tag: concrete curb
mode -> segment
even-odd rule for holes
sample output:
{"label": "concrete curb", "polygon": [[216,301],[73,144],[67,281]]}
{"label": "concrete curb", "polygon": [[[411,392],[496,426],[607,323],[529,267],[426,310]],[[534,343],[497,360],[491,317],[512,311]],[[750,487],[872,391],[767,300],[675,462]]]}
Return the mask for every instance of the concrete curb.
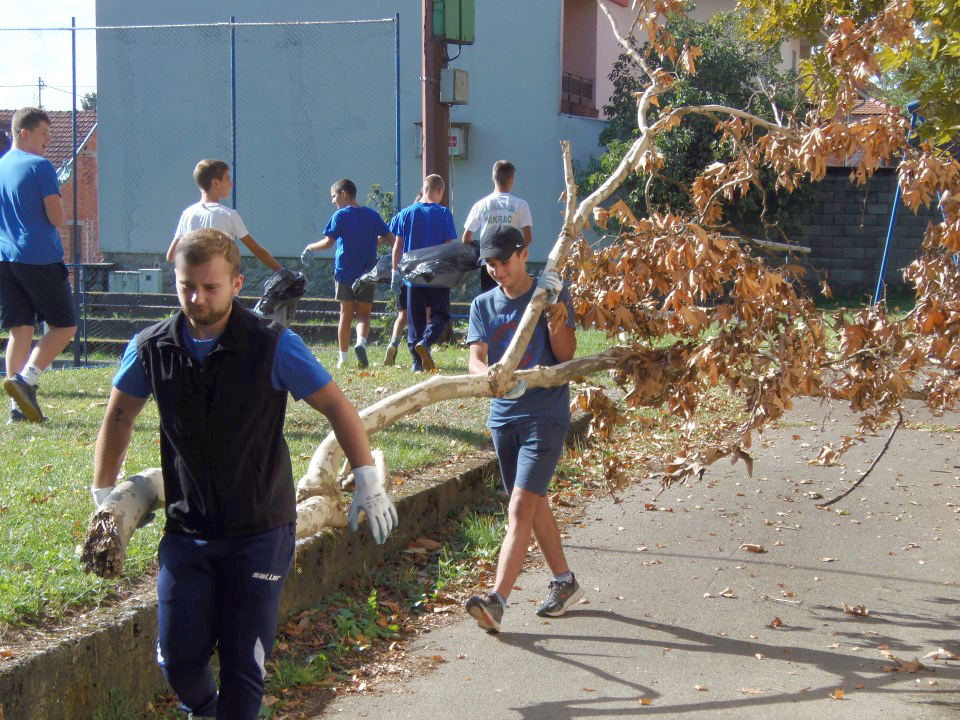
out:
{"label": "concrete curb", "polygon": [[[128,609],[82,637],[64,641],[38,653],[8,662],[0,670],[0,705],[7,720],[82,720],[107,707],[112,690],[127,704],[140,708],[166,687],[155,660],[156,599]],[[296,564],[285,585],[281,604],[281,618],[315,605],[319,597],[330,592],[354,572],[354,568],[379,564],[387,554],[403,549],[415,536],[438,529],[450,514],[458,511],[482,493],[486,476],[499,472],[496,460],[492,455],[453,476],[439,479],[431,488],[398,499],[399,525],[385,546],[374,545],[367,532],[331,531],[297,543]],[[590,417],[581,413],[574,418],[567,439],[568,443],[585,435]]]}

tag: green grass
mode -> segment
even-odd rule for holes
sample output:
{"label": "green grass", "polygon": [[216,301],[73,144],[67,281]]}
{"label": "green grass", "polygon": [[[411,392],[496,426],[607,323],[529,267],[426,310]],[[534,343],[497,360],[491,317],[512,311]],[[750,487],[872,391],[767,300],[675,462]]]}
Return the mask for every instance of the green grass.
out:
{"label": "green grass", "polygon": [[[152,525],[136,533],[129,548],[124,576],[111,582],[83,573],[74,550],[82,541],[93,505],[90,495],[94,447],[110,389],[113,368],[56,370],[44,374],[39,397],[50,422],[41,426],[26,423],[3,427],[0,448],[0,628],[69,620],[71,613],[117,596],[155,565],[156,547],[162,531],[162,514]],[[489,446],[489,433],[485,425],[489,401],[483,399],[463,399],[436,404],[371,437],[373,446],[383,449],[390,471],[412,474],[441,460]],[[370,346],[371,367],[362,373],[355,368],[336,369],[336,347],[324,345],[312,348],[347,395],[359,409],[425,378],[408,372],[409,353],[402,347],[395,368],[380,367],[385,346]],[[302,476],[317,445],[329,431],[329,423],[305,403],[289,401],[285,435],[290,448],[295,480]],[[149,401],[136,425],[124,468],[128,474],[160,464],[158,421],[155,404]],[[445,374],[466,373],[467,350],[446,345],[433,354]],[[580,355],[608,346],[598,332],[580,332]]]}

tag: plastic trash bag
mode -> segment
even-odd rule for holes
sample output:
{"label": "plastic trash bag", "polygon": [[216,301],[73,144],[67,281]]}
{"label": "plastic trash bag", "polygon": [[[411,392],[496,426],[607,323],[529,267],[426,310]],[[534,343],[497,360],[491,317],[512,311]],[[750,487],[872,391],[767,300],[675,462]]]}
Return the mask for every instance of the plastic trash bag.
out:
{"label": "plastic trash bag", "polygon": [[387,254],[378,258],[376,265],[370,270],[363,274],[352,284],[351,289],[356,294],[360,294],[368,285],[385,284],[390,285],[392,277],[392,258],[391,254]]}
{"label": "plastic trash bag", "polygon": [[288,326],[294,317],[298,300],[305,294],[306,278],[302,273],[294,273],[287,269],[283,268],[275,272],[265,281],[263,295],[252,310],[262,316]]}
{"label": "plastic trash bag", "polygon": [[453,241],[437,246],[433,246],[408,252],[401,257],[398,267],[401,276],[415,286],[427,286],[453,288],[465,283],[479,267],[479,247],[477,243],[468,244],[458,241]]}

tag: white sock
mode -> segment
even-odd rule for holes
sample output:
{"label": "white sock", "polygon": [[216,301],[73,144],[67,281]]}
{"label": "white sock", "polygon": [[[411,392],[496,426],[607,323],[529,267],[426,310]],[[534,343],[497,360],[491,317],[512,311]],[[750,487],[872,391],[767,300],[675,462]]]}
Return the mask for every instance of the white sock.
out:
{"label": "white sock", "polygon": [[10,405],[10,409],[13,410],[19,410],[18,406],[12,398],[9,399]]}
{"label": "white sock", "polygon": [[568,571],[569,572],[559,575],[554,575],[553,580],[557,582],[561,582],[568,583],[572,581],[574,576],[572,572]]}
{"label": "white sock", "polygon": [[348,361],[348,351],[338,351],[338,361],[342,363]]}
{"label": "white sock", "polygon": [[393,335],[390,341],[390,345],[397,346],[400,344],[400,337]]}
{"label": "white sock", "polygon": [[29,362],[21,371],[19,374],[22,379],[28,384],[32,386],[37,386],[41,375],[42,375],[43,371],[35,365]]}
{"label": "white sock", "polygon": [[357,337],[356,346],[361,346],[365,347],[367,344],[367,338],[358,335]]}

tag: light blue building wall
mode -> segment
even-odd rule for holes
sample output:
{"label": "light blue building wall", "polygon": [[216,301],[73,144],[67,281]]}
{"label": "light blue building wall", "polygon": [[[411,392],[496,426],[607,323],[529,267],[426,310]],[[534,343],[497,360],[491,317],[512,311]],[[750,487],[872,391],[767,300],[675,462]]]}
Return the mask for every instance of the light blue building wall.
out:
{"label": "light blue building wall", "polygon": [[[310,39],[275,28],[271,37],[238,30],[238,208],[253,236],[279,257],[293,257],[321,232],[331,212],[328,187],[344,175],[357,181],[361,202],[373,181],[394,188],[393,25],[369,34],[331,29]],[[206,42],[194,43],[193,31],[109,31],[98,37],[98,110],[100,126],[100,239],[104,253],[164,253],[182,209],[198,198],[190,173],[198,158],[213,156],[230,160],[230,74],[226,27],[204,30]],[[451,162],[451,204],[460,232],[472,203],[492,190],[490,171],[494,160],[510,159],[518,168],[515,192],[530,203],[534,221],[533,260],[543,260],[558,235],[561,219],[558,198],[563,190],[560,139],[571,139],[576,161],[596,155],[601,121],[560,114],[562,3],[485,0],[477,5],[475,45],[465,47],[451,66],[470,72],[470,104],[451,108],[451,121],[469,123],[469,159]],[[167,0],[163,3],[132,3],[127,0],[97,0],[97,26],[225,22],[233,14],[238,22],[274,22],[390,18],[400,14],[401,204],[411,203],[422,179],[414,129],[421,113],[421,0],[369,0],[362,2],[291,0],[207,0]],[[269,47],[283,48],[282,59],[270,56]],[[246,50],[244,43],[258,46],[259,57]],[[275,118],[291,118],[290,128]]]}

